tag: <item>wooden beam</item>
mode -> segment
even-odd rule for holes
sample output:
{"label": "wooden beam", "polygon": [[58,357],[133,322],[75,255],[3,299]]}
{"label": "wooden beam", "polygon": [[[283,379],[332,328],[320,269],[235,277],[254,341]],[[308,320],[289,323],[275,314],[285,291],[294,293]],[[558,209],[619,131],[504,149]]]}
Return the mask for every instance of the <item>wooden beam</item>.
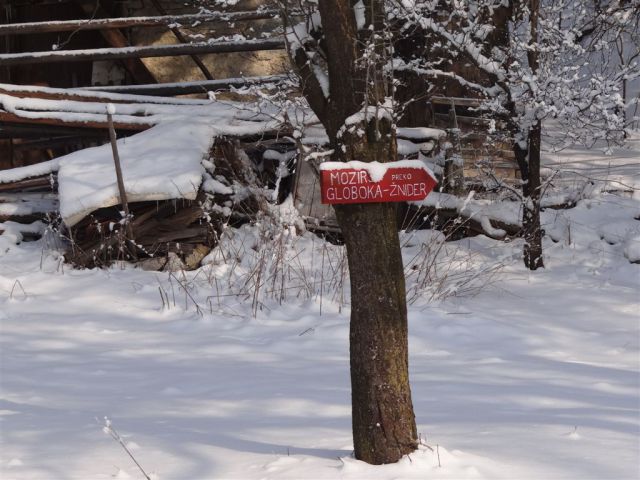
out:
{"label": "wooden beam", "polygon": [[206,14],[174,15],[130,17],[106,18],[100,18],[88,20],[73,20],[19,23],[0,25],[0,36],[13,35],[33,34],[82,30],[96,30],[141,27],[168,26],[174,24],[186,25],[195,23],[228,22],[269,19],[278,17],[278,10],[257,10],[255,11],[225,12],[214,12]]}
{"label": "wooden beam", "polygon": [[[106,135],[108,126],[106,114],[104,116],[104,121],[70,121],[59,118],[26,118],[7,112],[0,110],[0,125],[6,125],[10,123],[18,125],[23,125],[37,131],[39,126],[52,127],[62,127],[83,129],[90,136],[95,137],[97,129],[101,134],[100,136]],[[281,128],[276,128],[258,133],[241,133],[237,135],[230,136],[230,138],[239,139],[249,142],[291,136],[293,132],[290,128],[284,126]],[[115,120],[114,125],[116,129],[123,132],[123,134],[134,133],[145,130],[152,127],[158,123],[148,123],[144,122],[129,123]],[[48,134],[46,129],[40,129],[41,132],[40,137]],[[66,112],[40,112],[44,115],[51,113],[61,114]],[[76,134],[82,135],[82,131],[76,130]],[[2,127],[0,126],[0,136],[2,133]]]}
{"label": "wooden beam", "polygon": [[[36,98],[56,100],[66,100],[83,102],[112,103],[140,103],[174,105],[185,105],[188,100],[180,99],[176,99],[138,95],[123,95],[110,90],[110,87],[89,87],[69,89],[22,85],[4,84],[0,84],[0,94],[23,98]],[[195,105],[199,104],[204,105],[207,101],[190,100],[189,103]],[[160,89],[164,85],[172,85],[170,84],[149,84],[144,87],[151,88],[157,85]]]}
{"label": "wooden beam", "polygon": [[[136,83],[158,83],[153,75],[139,58],[122,58],[122,63],[127,71],[132,77]],[[131,47],[128,41],[123,33],[116,29],[101,29],[100,33],[108,44],[112,47],[119,48]],[[87,16],[108,17],[107,12],[101,7],[99,3],[91,2],[84,0],[76,0],[76,3]]]}
{"label": "wooden beam", "polygon": [[2,87],[0,83],[0,94],[4,94],[24,98],[35,98],[55,100],[66,100],[84,102],[116,103],[116,101],[107,98],[103,98],[92,96],[90,92],[87,92],[86,95],[77,95],[66,93],[61,89],[55,92],[39,91],[28,87],[24,88],[20,88],[20,86],[14,86],[10,90]]}
{"label": "wooden beam", "polygon": [[[213,80],[214,78],[209,71],[200,58],[196,55],[191,55],[192,60],[194,61],[203,74],[207,80]],[[186,44],[191,43],[184,36],[177,27],[176,24],[170,24],[169,27],[171,31],[181,44]],[[159,14],[166,15],[166,12],[158,0],[150,0],[153,5]]]}
{"label": "wooden beam", "polygon": [[51,187],[50,173],[44,176],[35,177],[12,182],[0,183],[0,192],[21,191],[26,191],[33,188]]}
{"label": "wooden beam", "polygon": [[143,85],[124,85],[97,87],[85,87],[81,89],[88,92],[95,91],[141,95],[160,96],[172,96],[189,94],[206,93],[207,91],[228,90],[232,87],[237,88],[246,86],[263,84],[268,83],[277,83],[287,79],[287,75],[272,75],[272,76],[237,78],[222,79],[207,81],[183,82],[167,83]]}
{"label": "wooden beam", "polygon": [[80,50],[54,51],[35,52],[8,54],[0,54],[0,64],[4,66],[65,62],[107,60],[113,60],[129,58],[142,58],[201,54],[246,52],[266,50],[280,50],[285,48],[284,40],[280,37],[270,39],[248,40],[240,42],[197,43],[182,45],[171,45],[143,46],[120,48],[111,48]]}
{"label": "wooden beam", "polygon": [[[476,117],[457,115],[458,122],[467,125],[471,124],[484,125],[488,125],[492,120],[488,118]],[[449,114],[434,113],[434,117],[435,119],[448,123],[449,121]]]}
{"label": "wooden beam", "polygon": [[432,97],[428,100],[433,104],[444,105],[462,106],[471,107],[478,107],[482,104],[483,100],[481,99],[470,98],[456,97]]}
{"label": "wooden beam", "polygon": [[[66,121],[56,118],[26,118],[7,112],[0,110],[0,123],[12,123],[34,125],[42,125],[72,127],[92,129],[102,129],[106,132],[108,125],[105,114],[105,121]],[[122,130],[142,131],[152,127],[155,123],[134,123],[114,122],[115,129]]]}
{"label": "wooden beam", "polygon": [[[101,130],[83,127],[71,127],[61,123],[53,125],[35,124],[24,123],[26,119],[21,119],[20,123],[13,123],[6,121],[0,120],[0,139],[14,138],[31,139],[39,139],[47,136],[76,135],[89,139],[106,139],[108,135],[106,130]],[[8,118],[8,115],[3,117],[4,112],[0,112],[0,117]],[[17,144],[12,147],[16,148]]]}
{"label": "wooden beam", "polygon": [[60,147],[75,144],[80,144],[88,138],[75,135],[73,136],[52,137],[33,140],[22,141],[13,145],[14,151],[20,151],[36,149],[43,149]]}

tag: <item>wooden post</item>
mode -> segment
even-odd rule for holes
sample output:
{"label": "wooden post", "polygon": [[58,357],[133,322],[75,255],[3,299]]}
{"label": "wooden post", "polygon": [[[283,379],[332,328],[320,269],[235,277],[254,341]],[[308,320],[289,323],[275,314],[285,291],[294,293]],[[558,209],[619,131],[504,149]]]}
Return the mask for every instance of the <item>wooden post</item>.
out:
{"label": "wooden post", "polygon": [[[121,166],[116,140],[116,135],[112,115],[114,108],[112,104],[107,104],[107,120],[109,128],[109,135],[111,144],[115,167],[117,181],[120,199],[125,216],[125,222],[126,236],[130,241],[134,241],[133,232],[130,222],[130,215]],[[136,251],[135,247],[129,249],[134,259],[137,259]]]}

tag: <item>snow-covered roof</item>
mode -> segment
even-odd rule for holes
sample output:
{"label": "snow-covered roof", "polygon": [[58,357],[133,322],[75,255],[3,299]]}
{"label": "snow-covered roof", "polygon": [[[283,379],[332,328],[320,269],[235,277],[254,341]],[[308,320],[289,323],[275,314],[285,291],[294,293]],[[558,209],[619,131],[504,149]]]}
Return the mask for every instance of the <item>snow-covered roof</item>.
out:
{"label": "snow-covered roof", "polygon": [[117,93],[104,91],[94,91],[91,87],[87,88],[57,88],[29,85],[21,85],[0,83],[0,91],[9,95],[22,98],[37,97],[45,98],[58,96],[68,99],[75,99],[79,101],[86,101],[88,97],[100,101],[139,103],[161,104],[170,105],[206,105],[211,103],[211,100],[206,100],[186,98],[178,98]]}
{"label": "snow-covered roof", "polygon": [[[272,121],[272,117],[265,113],[249,109],[245,103],[226,101],[209,101],[208,103],[182,104],[132,103],[117,104],[113,120],[117,124],[139,125],[142,129],[159,123],[180,121],[193,122],[197,121],[216,124],[221,134],[238,135],[249,134],[259,134],[269,129],[277,128],[282,123]],[[106,104],[102,102],[29,98],[0,93],[0,109],[26,120],[47,120],[80,124],[86,124],[92,122],[106,122]]]}
{"label": "snow-covered roof", "polygon": [[[176,198],[195,199],[202,180],[203,168],[200,161],[207,156],[215,135],[220,132],[213,126],[205,123],[168,122],[154,127],[138,134],[117,140],[117,144],[122,167],[126,194],[129,201],[163,200]],[[120,203],[111,144],[106,144],[102,146],[81,150],[47,162],[0,172],[0,184],[58,172],[60,212],[65,224],[71,226],[96,209],[116,205]]]}
{"label": "snow-covered roof", "polygon": [[[165,200],[175,198],[195,199],[202,180],[203,170],[201,162],[207,155],[215,134],[213,126],[201,123],[164,123],[136,135],[118,140],[117,145],[122,166],[125,189],[129,201]],[[116,205],[120,203],[111,145],[106,145],[75,152],[59,159],[58,178],[61,216],[67,226],[72,226],[96,209]]]}
{"label": "snow-covered roof", "polygon": [[20,181],[26,179],[50,174],[57,171],[59,168],[59,159],[55,159],[32,165],[5,170],[0,170],[0,184]]}
{"label": "snow-covered roof", "polygon": [[[118,141],[127,198],[132,202],[178,198],[195,199],[202,180],[203,168],[200,163],[207,153],[215,136],[253,136],[283,128],[283,116],[275,107],[228,101],[182,99],[167,99],[110,93],[91,92],[94,101],[86,101],[87,91],[57,89],[0,84],[0,108],[23,119],[46,119],[81,124],[91,122],[106,122],[107,110],[111,110],[114,123],[153,127],[138,134]],[[105,145],[79,151],[41,164],[0,172],[0,184],[58,172],[60,212],[66,225],[72,226],[94,210],[120,204],[111,146]],[[399,128],[399,151],[405,154],[416,153],[427,144],[431,145],[446,133],[440,130],[425,128]],[[328,140],[322,127],[305,126],[302,141],[306,143],[324,144]],[[33,98],[31,94],[60,97],[59,99]],[[108,100],[127,103],[105,104]]]}

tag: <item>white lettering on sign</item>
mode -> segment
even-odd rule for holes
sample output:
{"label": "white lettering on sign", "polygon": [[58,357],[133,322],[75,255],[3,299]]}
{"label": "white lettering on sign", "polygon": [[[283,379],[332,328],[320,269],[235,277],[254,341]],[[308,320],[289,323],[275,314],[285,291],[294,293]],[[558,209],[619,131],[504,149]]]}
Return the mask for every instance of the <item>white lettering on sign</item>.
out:
{"label": "white lettering on sign", "polygon": [[387,168],[383,176],[375,169],[376,181],[372,180],[371,174],[366,168],[321,168],[321,184],[322,202],[336,204],[407,201],[424,199],[436,184],[435,179],[423,168],[401,166]]}
{"label": "white lettering on sign", "polygon": [[396,184],[390,184],[391,189],[389,194],[391,197],[398,196],[416,196],[423,195],[426,197],[427,193],[426,188],[426,184],[422,183],[416,183],[412,184],[404,184],[400,185]]}
{"label": "white lettering on sign", "polygon": [[359,183],[370,183],[367,172],[363,170],[358,171],[335,171],[331,172],[330,177],[330,183],[332,187],[336,184],[341,185]]}
{"label": "white lettering on sign", "polygon": [[404,173],[400,174],[393,174],[391,177],[392,180],[411,180],[412,178],[412,174],[410,173]]}
{"label": "white lettering on sign", "polygon": [[382,190],[381,186],[373,184],[367,185],[353,185],[338,187],[329,187],[326,192],[326,198],[331,201],[350,200],[354,199],[371,200],[382,199]]}

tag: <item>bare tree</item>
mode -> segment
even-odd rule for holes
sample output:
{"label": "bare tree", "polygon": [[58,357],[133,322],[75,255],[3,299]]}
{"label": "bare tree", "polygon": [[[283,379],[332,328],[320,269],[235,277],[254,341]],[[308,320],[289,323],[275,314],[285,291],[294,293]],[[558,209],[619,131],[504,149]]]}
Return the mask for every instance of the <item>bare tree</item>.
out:
{"label": "bare tree", "polygon": [[421,57],[398,59],[394,68],[410,69],[432,79],[443,78],[456,82],[470,95],[484,100],[483,107],[488,117],[502,123],[510,138],[521,176],[522,188],[522,215],[525,265],[533,270],[543,266],[542,249],[543,232],[540,223],[540,204],[544,187],[540,177],[541,138],[544,119],[553,119],[562,126],[565,135],[560,146],[576,143],[591,145],[599,139],[613,144],[623,138],[625,126],[622,86],[639,75],[637,60],[638,45],[631,42],[624,58],[616,68],[611,68],[610,59],[616,57],[616,42],[601,41],[605,38],[620,38],[619,32],[628,32],[632,25],[638,25],[638,1],[612,0],[608,2],[589,0],[435,0],[416,4],[399,0],[389,0],[394,6],[394,17],[399,20],[403,31],[419,31],[431,48]]}

